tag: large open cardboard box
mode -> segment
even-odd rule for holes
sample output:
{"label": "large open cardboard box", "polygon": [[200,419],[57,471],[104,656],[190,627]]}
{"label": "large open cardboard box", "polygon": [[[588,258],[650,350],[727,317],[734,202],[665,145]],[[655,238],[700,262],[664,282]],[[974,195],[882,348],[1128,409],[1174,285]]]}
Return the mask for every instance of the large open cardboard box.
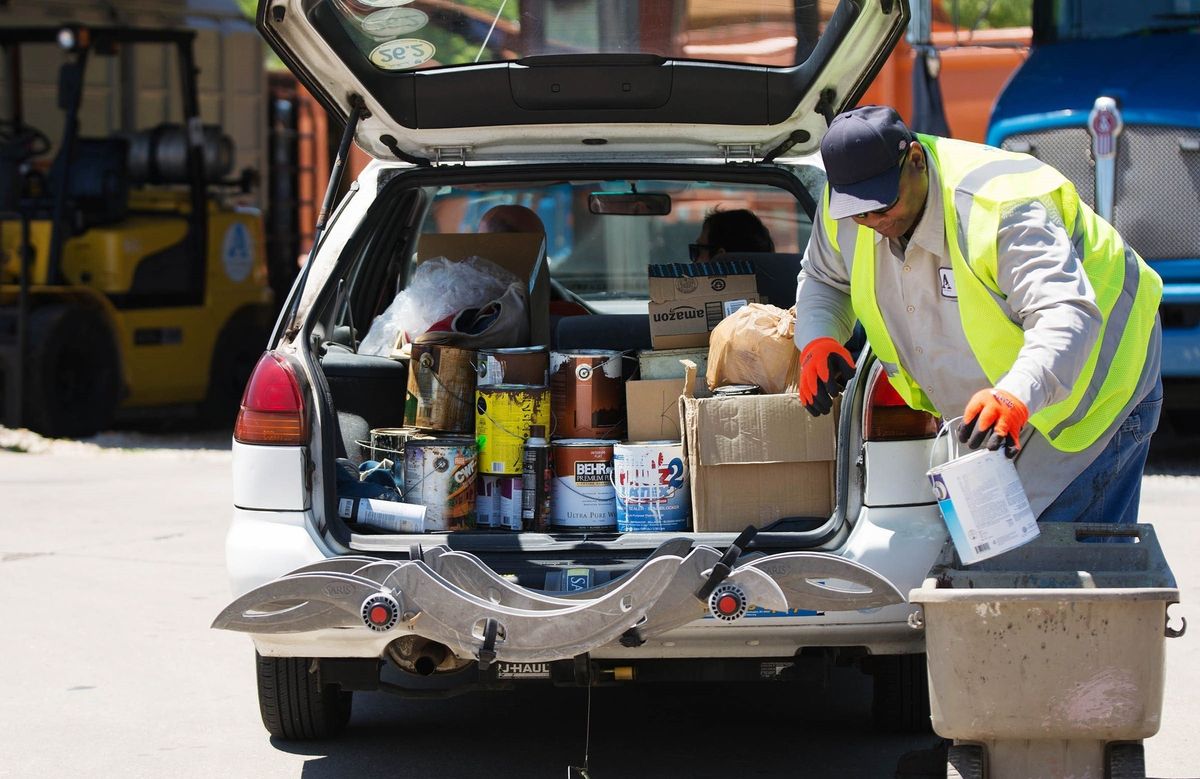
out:
{"label": "large open cardboard box", "polygon": [[695,366],[689,366],[683,387],[684,393],[679,402],[683,436],[690,476],[694,530],[698,532],[739,532],[749,524],[762,528],[783,517],[826,517],[832,514],[835,498],[836,415],[832,414],[814,418],[806,412],[795,393],[747,396],[696,398],[688,389],[694,386]]}
{"label": "large open cardboard box", "polygon": [[443,256],[453,261],[460,261],[475,256],[491,261],[512,272],[528,284],[531,345],[550,346],[549,313],[550,290],[548,264],[545,257],[546,243],[543,235],[536,233],[435,233],[421,235],[417,249],[418,264],[434,257]]}

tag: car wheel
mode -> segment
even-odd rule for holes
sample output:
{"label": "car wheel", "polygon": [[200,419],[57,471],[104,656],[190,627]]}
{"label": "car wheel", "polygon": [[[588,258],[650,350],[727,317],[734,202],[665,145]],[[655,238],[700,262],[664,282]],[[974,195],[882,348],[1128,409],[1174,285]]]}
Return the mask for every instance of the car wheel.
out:
{"label": "car wheel", "polygon": [[319,662],[311,658],[278,658],[264,657],[256,653],[258,696],[263,724],[272,736],[287,740],[314,740],[334,737],[342,731],[350,719],[353,695],[334,685],[326,685],[321,683]]}
{"label": "car wheel", "polygon": [[947,779],[987,779],[985,746],[974,744],[960,744],[950,746],[947,753],[946,774]]}
{"label": "car wheel", "polygon": [[80,306],[50,305],[33,310],[30,317],[29,361],[25,380],[23,412],[25,426],[49,437],[88,437],[109,426],[118,403],[121,389],[120,358],[115,341],[104,315]]}
{"label": "car wheel", "polygon": [[922,733],[931,731],[929,696],[925,653],[905,655],[883,655],[871,657],[869,671],[873,676],[873,691],[872,714],[873,722],[878,729],[891,732]]}
{"label": "car wheel", "polygon": [[1142,743],[1109,743],[1106,747],[1105,779],[1145,779],[1146,775],[1144,752],[1144,747]]}

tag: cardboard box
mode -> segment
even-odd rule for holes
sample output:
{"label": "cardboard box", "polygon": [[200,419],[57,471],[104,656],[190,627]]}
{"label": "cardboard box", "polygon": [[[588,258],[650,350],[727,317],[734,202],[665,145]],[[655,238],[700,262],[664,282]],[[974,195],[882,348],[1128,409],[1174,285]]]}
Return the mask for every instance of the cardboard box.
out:
{"label": "cardboard box", "polygon": [[454,261],[461,261],[473,255],[491,261],[510,271],[528,283],[531,345],[550,345],[549,310],[550,289],[548,265],[545,257],[546,243],[543,235],[536,233],[458,233],[452,234],[425,234],[420,237],[417,249],[417,263],[432,258],[442,256]]}
{"label": "cardboard box", "polygon": [[679,405],[682,394],[682,379],[670,379],[628,381],[626,385],[628,440],[633,441],[662,440],[681,440],[681,431]]}
{"label": "cardboard box", "polygon": [[781,518],[795,516],[830,517],[835,501],[836,420],[833,414],[812,418],[805,410],[794,393],[718,398],[695,398],[685,393],[680,402],[685,451],[688,461],[695,532],[739,532],[750,524],[762,528]]}
{"label": "cardboard box", "polygon": [[710,332],[721,320],[746,303],[759,301],[753,266],[750,262],[677,263],[649,266],[649,307],[651,342],[654,349],[668,349],[708,345]]}

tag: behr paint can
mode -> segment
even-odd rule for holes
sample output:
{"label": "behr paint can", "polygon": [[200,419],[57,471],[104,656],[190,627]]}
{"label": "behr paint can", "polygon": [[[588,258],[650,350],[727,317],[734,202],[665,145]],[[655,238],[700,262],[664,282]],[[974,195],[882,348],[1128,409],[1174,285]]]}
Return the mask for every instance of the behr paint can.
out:
{"label": "behr paint can", "polygon": [[518,385],[495,385],[478,388],[476,395],[476,429],[480,458],[480,473],[515,475],[521,475],[524,445],[532,426],[538,425],[548,430],[551,416],[549,387],[543,386]]}
{"label": "behr paint can", "polygon": [[473,405],[476,385],[475,351],[437,344],[413,344],[409,368],[404,418],[405,425],[428,431],[470,433],[474,431]]}
{"label": "behr paint can", "polygon": [[470,436],[422,435],[412,437],[407,441],[405,451],[405,487],[404,502],[423,505],[427,508],[425,528],[429,532],[464,530],[474,528],[477,472],[477,444]]}
{"label": "behr paint can", "polygon": [[613,442],[596,439],[564,439],[552,443],[551,454],[553,477],[550,523],[551,529],[570,530],[592,530],[613,531],[616,525],[615,492],[612,483]]}
{"label": "behr paint can", "polygon": [[625,365],[628,358],[624,352],[607,350],[578,350],[569,352],[551,352],[550,381],[554,422],[551,438],[587,438],[618,440],[624,436],[626,428],[625,385]]}
{"label": "behr paint can", "polygon": [[646,441],[615,444],[613,448],[613,471],[618,532],[675,532],[688,530],[690,511],[690,492],[681,441]]}
{"label": "behr paint can", "polygon": [[512,385],[531,385],[544,386],[548,384],[549,374],[549,352],[545,346],[485,349],[478,351],[477,382],[479,387],[507,384]]}

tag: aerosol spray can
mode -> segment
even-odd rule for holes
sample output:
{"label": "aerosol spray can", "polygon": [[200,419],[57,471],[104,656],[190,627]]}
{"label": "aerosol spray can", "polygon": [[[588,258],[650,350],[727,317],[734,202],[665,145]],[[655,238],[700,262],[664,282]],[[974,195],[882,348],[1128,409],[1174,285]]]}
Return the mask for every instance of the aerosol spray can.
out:
{"label": "aerosol spray can", "polygon": [[532,425],[530,429],[531,435],[525,444],[522,463],[522,526],[525,531],[542,531],[546,529],[550,506],[550,498],[552,482],[549,472],[549,459],[550,445],[545,436],[545,428],[541,425]]}
{"label": "aerosol spray can", "polygon": [[403,503],[380,499],[358,498],[338,498],[338,514],[343,519],[395,533],[422,533],[425,529],[426,506]]}

